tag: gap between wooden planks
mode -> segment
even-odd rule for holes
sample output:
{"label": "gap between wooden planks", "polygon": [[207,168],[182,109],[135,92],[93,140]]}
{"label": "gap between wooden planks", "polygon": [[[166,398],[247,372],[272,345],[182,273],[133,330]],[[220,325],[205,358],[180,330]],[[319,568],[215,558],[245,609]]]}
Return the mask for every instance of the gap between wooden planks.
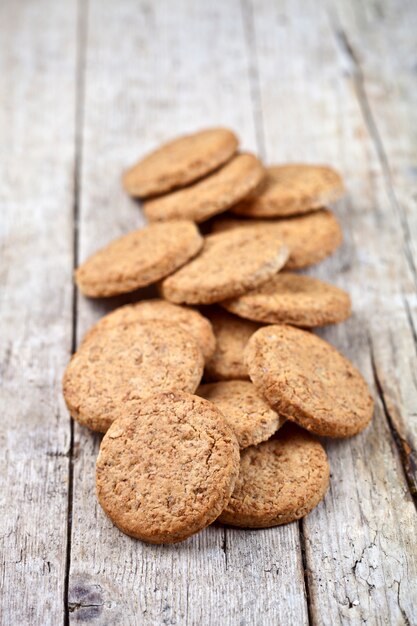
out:
{"label": "gap between wooden planks", "polygon": [[59,624],[63,622],[65,590],[70,423],[60,390],[62,372],[71,354],[72,264],[72,228],[76,82],[75,78],[76,36],[76,3],[70,0],[64,4],[41,0],[27,3],[2,2],[0,8],[1,39],[0,64],[0,218],[1,222],[0,361],[0,402],[2,418],[0,424],[0,497],[2,508],[0,520],[0,624]]}

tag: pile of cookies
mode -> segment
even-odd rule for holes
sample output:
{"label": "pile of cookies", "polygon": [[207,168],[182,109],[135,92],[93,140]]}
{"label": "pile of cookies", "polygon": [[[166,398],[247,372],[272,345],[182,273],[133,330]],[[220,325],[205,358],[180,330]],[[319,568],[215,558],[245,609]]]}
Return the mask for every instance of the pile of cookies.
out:
{"label": "pile of cookies", "polygon": [[[116,240],[94,254],[76,270],[75,280],[82,293],[95,299],[123,294],[156,284],[160,298],[138,301],[112,310],[88,331],[64,374],[64,396],[71,415],[83,425],[104,434],[97,462],[97,493],[100,504],[114,523],[125,533],[151,543],[169,543],[183,540],[217,520],[231,526],[262,528],[291,522],[309,513],[324,496],[330,477],[325,449],[315,436],[350,437],[368,426],[374,404],[364,379],[351,363],[333,347],[310,331],[314,327],[343,321],[352,313],[349,295],[336,287],[293,271],[321,261],[338,247],[343,236],[334,214],[324,207],[344,194],[341,177],[328,166],[284,165],[265,168],[255,155],[238,152],[238,138],[228,129],[209,129],[169,142],[140,161],[123,175],[123,186],[132,197],[145,198],[143,208],[150,224]],[[203,235],[196,224],[206,222]]]}

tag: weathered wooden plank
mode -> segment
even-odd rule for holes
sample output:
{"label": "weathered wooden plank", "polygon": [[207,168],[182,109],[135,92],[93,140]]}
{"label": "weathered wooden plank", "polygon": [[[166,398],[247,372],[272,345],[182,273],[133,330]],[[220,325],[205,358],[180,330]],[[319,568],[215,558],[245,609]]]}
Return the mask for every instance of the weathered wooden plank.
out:
{"label": "weathered wooden plank", "polygon": [[351,72],[356,83],[356,89],[372,140],[378,153],[385,184],[393,209],[399,216],[404,239],[404,253],[416,281],[417,236],[416,187],[417,109],[417,91],[415,85],[417,46],[415,34],[417,27],[417,13],[415,3],[410,0],[385,0],[381,3],[363,3],[357,0],[349,3],[335,0],[330,6],[330,19],[334,33],[351,64]]}
{"label": "weathered wooden plank", "polygon": [[72,219],[75,140],[75,101],[77,26],[76,2],[57,3],[52,0],[34,2],[3,2],[0,7],[1,38],[0,65],[0,219],[1,223],[0,362],[1,389],[0,460],[0,567],[0,620],[3,625],[29,624],[34,625],[61,624],[64,616],[70,423],[61,395],[61,376],[71,351],[72,321]]}
{"label": "weathered wooden plank", "polygon": [[[328,442],[327,447],[332,468],[331,490],[323,503],[302,524],[304,536],[312,620],[319,624],[407,624],[416,622],[415,592],[417,583],[415,541],[417,526],[416,514],[377,388],[381,380],[403,380],[401,385],[391,387],[397,392],[395,408],[405,425],[412,417],[412,407],[416,407],[416,387],[408,368],[414,359],[413,337],[402,294],[413,294],[413,274],[404,250],[404,232],[400,214],[392,207],[392,197],[387,193],[385,173],[356,92],[350,65],[335,36],[326,7],[315,2],[288,2],[279,4],[265,0],[256,3],[254,30],[267,157],[269,161],[289,160],[333,163],[345,175],[350,195],[337,209],[347,238],[344,247],[336,256],[309,272],[348,289],[353,297],[354,317],[345,324],[321,333],[351,358],[364,373],[374,390],[377,401],[374,423],[365,433],[347,442]],[[384,358],[377,361],[375,372],[372,367],[376,344],[384,350]]]}
{"label": "weathered wooden plank", "polygon": [[[417,301],[416,297],[417,279],[417,217],[416,202],[417,168],[417,90],[415,86],[417,12],[415,4],[405,1],[399,3],[387,0],[381,5],[366,8],[361,2],[336,4],[331,23],[341,54],[348,66],[366,125],[375,148],[381,168],[382,180],[392,211],[396,214],[399,224],[401,256],[408,266],[409,278],[398,290],[398,297],[402,299],[401,307],[406,316],[401,329],[394,323],[390,329],[391,344],[397,345],[394,352],[375,336],[373,350],[375,370],[384,400],[385,408],[401,452],[412,492],[417,496],[417,423],[414,399],[417,387],[414,364],[417,353]],[[408,414],[415,419],[405,419]]]}
{"label": "weathered wooden plank", "polygon": [[[242,137],[244,148],[256,148],[256,142],[249,76],[249,61],[243,21],[238,2],[198,3],[186,0],[173,4],[168,2],[151,3],[128,1],[121,3],[94,0],[90,3],[83,134],[80,218],[80,260],[108,240],[144,223],[137,204],[126,197],[120,186],[120,174],[123,168],[152,146],[173,135],[205,126],[223,124],[236,129]],[[95,620],[99,623],[156,624],[246,624],[308,623],[298,527],[294,525],[270,531],[246,532],[213,527],[182,544],[169,547],[148,546],[124,536],[107,520],[95,500],[94,465],[100,439],[76,426],[74,452],[74,488],[69,605],[71,621]],[[78,338],[109,305],[78,300]]]}

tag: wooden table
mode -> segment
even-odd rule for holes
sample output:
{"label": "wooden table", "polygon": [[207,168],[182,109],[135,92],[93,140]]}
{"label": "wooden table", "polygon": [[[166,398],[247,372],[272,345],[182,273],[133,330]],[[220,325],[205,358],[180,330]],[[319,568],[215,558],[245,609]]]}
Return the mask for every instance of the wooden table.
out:
{"label": "wooden table", "polygon": [[[1,578],[0,623],[10,625],[42,625],[85,622],[94,624],[247,626],[260,625],[417,624],[416,494],[417,402],[416,346],[417,180],[416,3],[404,0],[321,0],[174,0],[89,0],[4,0],[1,5],[0,113],[1,321]],[[87,328],[115,302],[105,305],[80,298],[72,284],[72,268],[103,243],[144,223],[140,210],[121,190],[120,173],[136,158],[167,137],[211,125],[229,125],[240,134],[244,148],[257,150],[267,162],[298,161],[330,163],[342,171],[350,194],[336,209],[346,235],[342,249],[309,272],[350,290],[355,312],[348,322],[320,333],[350,357],[365,374],[377,401],[373,425],[353,440],[326,442],[332,470],[331,487],[323,503],[303,521],[275,529],[248,531],[212,527],[182,544],[169,547],[149,546],[123,535],[106,519],[94,496],[94,466],[100,438],[71,422],[61,395],[61,376],[71,353]]]}

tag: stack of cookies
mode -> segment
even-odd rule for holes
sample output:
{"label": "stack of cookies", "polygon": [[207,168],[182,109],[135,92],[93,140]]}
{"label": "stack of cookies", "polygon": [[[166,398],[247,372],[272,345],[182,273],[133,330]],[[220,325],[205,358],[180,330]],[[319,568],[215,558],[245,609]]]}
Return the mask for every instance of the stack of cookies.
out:
{"label": "stack of cookies", "polygon": [[[339,288],[293,271],[321,261],[340,245],[342,237],[337,219],[325,206],[344,194],[341,177],[330,167],[306,165],[264,166],[255,155],[238,152],[238,138],[228,129],[204,130],[168,143],[138,162],[122,178],[127,193],[144,200],[143,208],[150,224],[110,243],[77,268],[75,278],[79,288],[87,297],[100,298],[131,292],[156,284],[160,297],[136,302],[113,310],[90,329],[68,365],[64,377],[64,396],[70,413],[80,424],[104,434],[97,462],[97,496],[105,512],[123,532],[150,543],[170,543],[184,540],[216,520],[237,527],[263,528],[291,522],[309,513],[322,500],[329,483],[329,468],[325,450],[315,436],[350,438],[368,425],[374,408],[366,383],[354,366],[333,347],[310,331],[314,327],[341,322],[351,314],[350,297]],[[203,235],[196,224],[206,222]]]}

